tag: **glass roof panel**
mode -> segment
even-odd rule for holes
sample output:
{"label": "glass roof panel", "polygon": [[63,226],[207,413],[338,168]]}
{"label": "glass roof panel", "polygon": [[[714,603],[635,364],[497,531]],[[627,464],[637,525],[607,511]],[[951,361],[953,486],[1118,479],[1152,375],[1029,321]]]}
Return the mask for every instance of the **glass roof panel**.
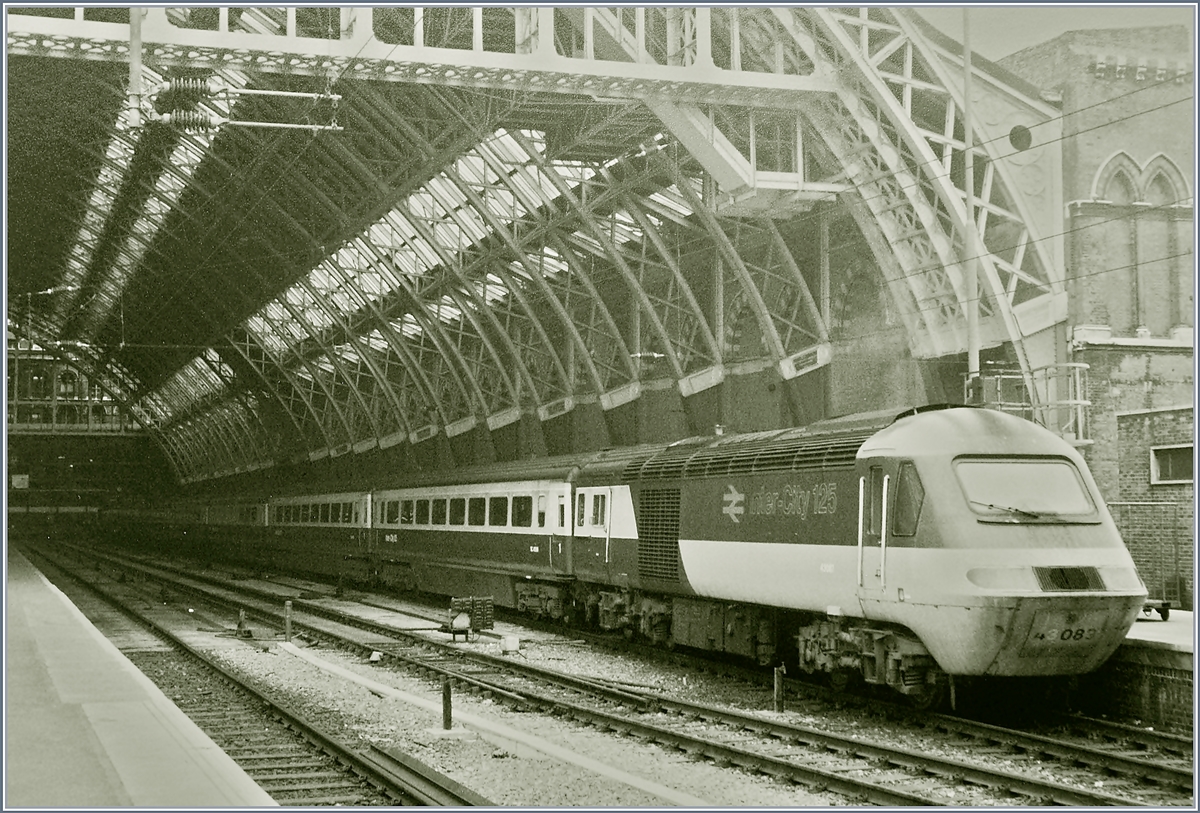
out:
{"label": "glass roof panel", "polygon": [[384,338],[380,329],[377,328],[365,337],[366,343],[373,349],[382,352],[386,352],[390,351],[390,343]]}
{"label": "glass roof panel", "polygon": [[423,334],[423,329],[414,315],[410,313],[406,313],[400,319],[391,321],[392,327],[407,338],[420,338]]}
{"label": "glass roof panel", "polygon": [[435,307],[434,311],[436,316],[443,322],[459,321],[463,315],[461,310],[451,296],[444,294]]}
{"label": "glass roof panel", "polygon": [[650,195],[649,199],[668,209],[672,210],[684,217],[690,217],[693,213],[690,207],[687,205],[677,187],[673,185],[665,190],[657,191]]}
{"label": "glass roof panel", "polygon": [[219,395],[228,388],[204,357],[197,357],[179,371],[159,389],[158,395],[170,405],[172,414],[187,412],[194,404],[208,397]]}
{"label": "glass roof panel", "polygon": [[[107,317],[127,286],[167,215],[173,210],[178,197],[188,184],[192,175],[209,149],[215,134],[207,133],[186,133],[181,135],[170,157],[164,164],[165,169],[157,177],[154,191],[146,199],[141,213],[128,234],[112,265],[98,287],[104,294],[94,298],[85,318],[83,330],[85,337],[93,334]],[[126,158],[119,166],[130,166],[132,150],[119,136],[110,142],[108,153]],[[147,66],[142,67],[143,88],[157,88],[163,83],[163,76]],[[229,105],[219,96],[199,105],[220,116],[228,116]],[[216,75],[231,86],[242,87],[247,83],[247,76],[234,71],[220,71]]]}
{"label": "glass roof panel", "polygon": [[[528,207],[551,203],[560,195],[549,172],[555,172],[570,184],[585,182],[598,174],[594,166],[578,161],[546,162],[545,169],[536,163],[546,149],[546,137],[541,131],[521,130],[522,142],[502,128],[456,159],[447,173],[437,175],[311,271],[308,283],[341,312],[361,307],[360,295],[378,301],[410,279],[415,284],[449,259],[489,239],[492,233],[487,217],[472,204],[460,184],[466,184],[491,216],[504,225],[529,215]],[[277,305],[266,305],[246,327],[269,347],[305,339],[309,333]],[[295,287],[281,295],[316,331],[328,326],[332,319]],[[550,276],[569,271],[566,261],[550,248],[529,255],[529,265]],[[491,272],[484,279],[473,284],[480,298],[492,304],[510,296],[504,279]],[[464,305],[444,294],[427,312],[445,322],[461,322]],[[609,222],[619,243],[642,238],[634,219],[623,213]],[[391,326],[407,338],[419,338],[424,334],[419,320],[410,313],[393,320]],[[519,261],[510,266],[515,278],[528,279],[531,271]],[[370,341],[373,348],[384,350],[388,343],[376,331]],[[334,270],[335,265],[351,282],[350,291]],[[418,231],[414,221],[424,224],[425,231]]]}

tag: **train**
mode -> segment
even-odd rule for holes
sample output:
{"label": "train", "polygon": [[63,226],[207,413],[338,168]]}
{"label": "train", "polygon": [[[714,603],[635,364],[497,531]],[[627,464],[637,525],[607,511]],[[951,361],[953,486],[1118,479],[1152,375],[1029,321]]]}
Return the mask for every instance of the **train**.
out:
{"label": "train", "polygon": [[938,701],[957,678],[1077,675],[1095,670],[1116,650],[1141,611],[1147,592],[1082,456],[1061,437],[1021,417],[987,408],[946,405],[859,414],[784,430],[714,436],[425,474],[363,490],[157,507],[155,512],[109,512],[106,521],[126,538],[152,539],[176,553],[318,574],[359,583],[454,596],[490,596],[496,605],[580,627],[617,631],[657,644],[716,651],[829,678],[836,686],[858,681],[890,687],[922,706]]}

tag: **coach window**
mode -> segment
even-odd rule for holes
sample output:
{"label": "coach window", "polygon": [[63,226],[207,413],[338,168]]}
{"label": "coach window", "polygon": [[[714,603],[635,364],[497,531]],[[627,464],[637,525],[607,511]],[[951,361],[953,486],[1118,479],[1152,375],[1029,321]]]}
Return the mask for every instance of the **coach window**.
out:
{"label": "coach window", "polygon": [[915,536],[924,497],[924,491],[915,467],[912,463],[906,462],[901,465],[897,483],[894,507],[894,519],[892,533],[896,536]]}
{"label": "coach window", "polygon": [[447,508],[445,499],[437,499],[432,502],[431,511],[431,523],[437,525],[445,525],[447,520]]}
{"label": "coach window", "polygon": [[282,521],[282,510],[280,506],[275,506],[273,510],[273,521],[277,523]]}
{"label": "coach window", "polygon": [[415,523],[421,525],[429,524],[429,517],[430,501],[427,499],[418,499],[416,502],[416,510]]}
{"label": "coach window", "polygon": [[400,524],[405,525],[411,525],[414,521],[414,504],[412,500],[400,500]]}
{"label": "coach window", "polygon": [[586,495],[580,493],[577,497],[576,526],[580,527],[584,526],[586,518]]}
{"label": "coach window", "polygon": [[558,503],[558,527],[564,529],[566,528],[565,514],[566,508],[566,501],[564,495],[559,495],[557,499]]}
{"label": "coach window", "polygon": [[[522,527],[532,527],[532,516],[533,500],[531,496],[514,496],[512,499],[512,525]],[[544,521],[544,513],[542,516]]]}
{"label": "coach window", "polygon": [[308,523],[310,516],[310,505],[306,503],[301,505],[300,510],[300,523]]}
{"label": "coach window", "polygon": [[320,522],[325,523],[330,523],[330,512],[331,506],[327,503],[322,503],[320,511]]}
{"label": "coach window", "polygon": [[546,523],[546,495],[542,494],[537,496],[537,505],[538,527],[545,527]]}
{"label": "coach window", "polygon": [[601,527],[606,525],[606,494],[595,494],[593,497],[591,525]]}
{"label": "coach window", "polygon": [[504,526],[508,524],[508,497],[493,497],[489,499],[489,509],[488,524],[492,526]]}
{"label": "coach window", "polygon": [[486,500],[482,497],[471,497],[468,502],[468,523],[472,526],[484,526],[486,519]]}
{"label": "coach window", "polygon": [[461,497],[450,499],[449,508],[449,524],[461,526],[465,524],[466,507],[466,499]]}
{"label": "coach window", "polygon": [[386,510],[384,521],[388,524],[394,525],[399,523],[399,501],[395,500],[391,500],[386,502],[385,506]]}

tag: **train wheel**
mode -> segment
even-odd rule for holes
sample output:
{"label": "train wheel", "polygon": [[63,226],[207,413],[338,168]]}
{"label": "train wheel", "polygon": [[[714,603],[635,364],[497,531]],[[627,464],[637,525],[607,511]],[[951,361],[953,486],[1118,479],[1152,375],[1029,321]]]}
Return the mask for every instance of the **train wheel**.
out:
{"label": "train wheel", "polygon": [[828,676],[829,685],[832,690],[838,693],[843,693],[852,690],[860,681],[861,675],[858,670],[846,667],[834,669]]}
{"label": "train wheel", "polygon": [[923,684],[920,689],[906,695],[910,705],[921,711],[932,711],[943,705],[946,699],[946,683],[941,680],[931,684],[927,683]]}

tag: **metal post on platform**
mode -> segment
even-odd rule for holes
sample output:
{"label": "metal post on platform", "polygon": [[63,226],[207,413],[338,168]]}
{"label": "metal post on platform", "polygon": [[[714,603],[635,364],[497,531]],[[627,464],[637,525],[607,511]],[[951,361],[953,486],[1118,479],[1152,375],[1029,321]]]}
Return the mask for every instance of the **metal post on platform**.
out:
{"label": "metal post on platform", "polygon": [[291,642],[292,636],[292,600],[286,600],[284,604],[285,618],[285,641]]}
{"label": "metal post on platform", "polygon": [[452,726],[452,718],[451,685],[448,678],[443,678],[442,685],[442,701],[443,721],[442,725],[444,730],[451,730]]}
{"label": "metal post on platform", "polygon": [[782,665],[774,669],[774,710],[777,712],[783,712],[783,676],[786,670],[786,666]]}

